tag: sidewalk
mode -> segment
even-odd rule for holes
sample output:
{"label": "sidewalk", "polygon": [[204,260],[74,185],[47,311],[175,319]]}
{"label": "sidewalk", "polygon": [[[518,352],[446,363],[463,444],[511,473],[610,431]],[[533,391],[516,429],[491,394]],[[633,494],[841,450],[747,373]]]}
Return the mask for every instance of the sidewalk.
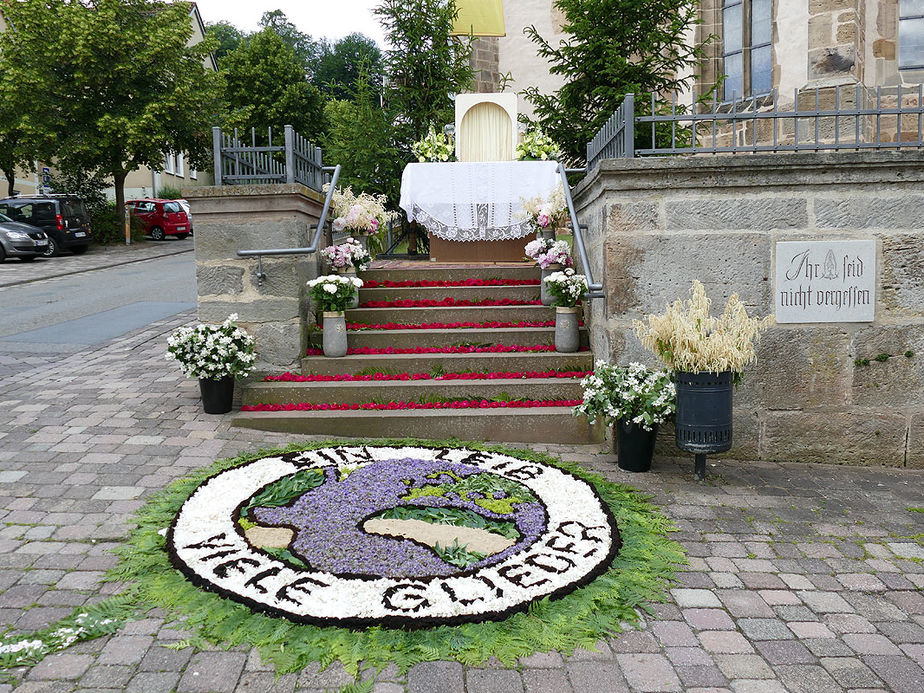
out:
{"label": "sidewalk", "polygon": [[39,257],[28,264],[15,259],[8,259],[0,264],[0,287],[13,286],[26,283],[142,261],[164,256],[194,251],[194,237],[181,240],[168,237],[161,242],[147,240],[129,245],[117,244],[102,246],[93,244],[84,255],[74,255],[64,251],[60,256],[52,258]]}
{"label": "sidewalk", "polygon": [[[520,669],[470,668],[451,662],[418,664],[403,678],[391,666],[375,678],[377,693],[462,693],[676,691],[755,693],[881,690],[920,693],[924,688],[924,549],[919,538],[924,532],[923,494],[924,470],[717,461],[705,485],[692,482],[692,460],[656,461],[652,473],[633,476],[617,469],[612,456],[590,447],[538,446],[651,494],[679,528],[675,536],[686,548],[690,561],[671,597],[641,629],[599,642],[596,652],[582,651],[569,658],[552,651],[524,658]],[[229,428],[229,418],[202,414],[197,385],[163,357],[167,333],[194,317],[188,312],[55,363],[15,373],[0,385],[0,624],[26,634],[70,613],[73,607],[114,589],[100,584],[103,572],[115,563],[110,550],[126,537],[132,516],[150,494],[190,471],[219,459],[304,438]],[[319,691],[343,686],[352,680],[336,665],[321,673],[316,666],[278,679],[249,648],[195,650],[168,648],[187,636],[156,615],[126,625],[117,635],[80,643],[34,667],[16,670],[12,683],[0,683],[0,692],[157,691]]]}

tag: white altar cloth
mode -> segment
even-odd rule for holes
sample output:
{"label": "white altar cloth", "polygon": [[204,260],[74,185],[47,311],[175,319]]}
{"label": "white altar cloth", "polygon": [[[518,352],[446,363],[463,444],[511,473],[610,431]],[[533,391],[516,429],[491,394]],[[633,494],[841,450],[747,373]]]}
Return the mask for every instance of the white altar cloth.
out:
{"label": "white altar cloth", "polygon": [[512,162],[480,162],[412,163],[407,165],[402,176],[400,207],[407,212],[409,220],[418,222],[434,235],[447,241],[495,241],[522,238],[536,230],[522,207],[522,200],[539,196],[547,198],[562,185],[556,161],[516,161]]}

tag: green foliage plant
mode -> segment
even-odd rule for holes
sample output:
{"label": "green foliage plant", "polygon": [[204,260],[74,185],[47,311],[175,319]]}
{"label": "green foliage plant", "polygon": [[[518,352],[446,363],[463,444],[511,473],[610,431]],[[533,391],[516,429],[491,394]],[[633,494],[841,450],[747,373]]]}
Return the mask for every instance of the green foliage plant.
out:
{"label": "green foliage plant", "polygon": [[684,88],[705,56],[702,44],[690,44],[686,38],[697,22],[698,1],[691,0],[555,0],[555,7],[562,13],[564,38],[544,38],[534,26],[526,27],[525,34],[538,46],[537,54],[549,62],[549,71],[563,80],[564,84],[552,94],[546,94],[533,87],[526,90],[526,98],[533,104],[537,120],[548,135],[564,149],[566,156],[581,161],[586,155],[586,144],[620,105],[625,94],[669,93]]}
{"label": "green foliage plant", "polygon": [[180,199],[183,197],[182,191],[178,188],[171,186],[162,186],[156,193],[157,197],[161,199],[167,199],[171,200]]}
{"label": "green foliage plant", "polygon": [[[651,611],[650,602],[664,599],[664,591],[677,566],[686,561],[681,547],[666,535],[674,529],[669,520],[636,491],[605,480],[572,464],[537,452],[471,442],[446,441],[350,439],[317,441],[292,445],[284,450],[265,450],[218,462],[179,480],[153,498],[136,516],[137,524],[128,541],[117,549],[121,563],[107,574],[109,579],[129,583],[140,609],[163,608],[169,616],[182,618],[184,626],[197,634],[191,642],[202,640],[226,647],[257,647],[264,661],[274,665],[278,674],[297,671],[316,661],[324,667],[339,659],[354,676],[363,667],[381,670],[392,662],[402,672],[422,661],[454,660],[470,666],[482,665],[495,655],[508,668],[516,665],[518,657],[554,649],[570,655],[576,647],[592,648],[599,638],[619,634],[627,623],[636,623],[642,610]],[[356,444],[428,447],[461,447],[489,451],[557,466],[592,484],[616,517],[623,546],[608,570],[589,584],[557,600],[543,599],[504,620],[416,630],[373,628],[355,630],[300,624],[254,612],[245,606],[194,586],[170,565],[162,530],[170,525],[183,502],[209,477],[254,459],[281,452]]]}
{"label": "green foliage plant", "polygon": [[[107,202],[104,207],[90,213],[93,236],[93,242],[101,245],[105,245],[125,242],[125,228],[114,202]],[[140,219],[134,216],[130,216],[130,234],[132,243],[145,242],[145,233]]]}

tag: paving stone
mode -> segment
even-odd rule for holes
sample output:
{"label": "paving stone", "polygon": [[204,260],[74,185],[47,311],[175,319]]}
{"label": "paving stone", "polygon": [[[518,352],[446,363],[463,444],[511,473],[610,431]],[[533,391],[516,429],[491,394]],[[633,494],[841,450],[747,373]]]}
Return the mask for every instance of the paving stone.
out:
{"label": "paving stone", "polygon": [[854,655],[853,651],[847,644],[840,640],[832,638],[808,638],[801,641],[815,657],[841,657]]}
{"label": "paving stone", "polygon": [[871,633],[876,632],[876,627],[868,620],[864,617],[856,614],[831,614],[825,616],[824,621],[835,633]]}
{"label": "paving stone", "polygon": [[825,625],[819,622],[810,621],[806,622],[791,622],[787,623],[788,627],[795,635],[798,639],[815,638],[836,638],[835,634]]}
{"label": "paving stone", "polygon": [[715,655],[715,662],[720,671],[729,679],[772,679],[777,677],[767,663],[761,656],[754,654],[739,654],[737,655]]}
{"label": "paving stone", "polygon": [[652,626],[652,632],[659,642],[665,647],[674,646],[696,646],[698,642],[691,628],[686,623],[678,621],[669,621],[665,622],[655,622]]}
{"label": "paving stone", "polygon": [[840,693],[842,689],[823,667],[812,665],[779,665],[775,670],[781,682],[793,693]]}
{"label": "paving stone", "polygon": [[99,664],[116,665],[135,665],[141,662],[145,654],[154,642],[154,638],[150,636],[120,636],[109,639],[98,660]]}
{"label": "paving stone", "polygon": [[412,667],[408,670],[407,679],[408,693],[428,693],[438,691],[442,693],[464,693],[463,669],[460,664],[452,662],[423,662]]}
{"label": "paving stone", "polygon": [[719,599],[713,591],[706,589],[695,589],[677,588],[670,591],[677,604],[681,609],[686,608],[700,608],[721,607],[722,605]]}
{"label": "paving stone", "polygon": [[528,668],[560,668],[563,664],[563,659],[560,653],[553,651],[544,653],[537,653],[518,659],[521,665]]}
{"label": "paving stone", "polygon": [[134,674],[133,668],[128,666],[114,666],[94,665],[88,669],[86,673],[82,676],[80,682],[83,687],[109,688],[115,688],[120,689],[124,687]]}
{"label": "paving stone", "polygon": [[863,656],[863,660],[885,683],[889,688],[897,693],[920,693],[924,688],[924,670],[906,657],[880,656]]}
{"label": "paving stone", "polygon": [[237,683],[246,660],[246,655],[238,652],[200,652],[192,657],[182,676],[176,688],[177,693],[222,693],[233,691]]}
{"label": "paving stone", "polygon": [[654,654],[618,654],[616,659],[629,686],[634,689],[641,691],[680,691],[681,683],[673,667],[665,656]]}
{"label": "paving stone", "polygon": [[178,673],[168,672],[155,673],[151,672],[142,672],[133,677],[126,688],[126,693],[172,693],[180,677]]}
{"label": "paving stone", "polygon": [[[606,641],[600,640],[595,643],[594,649],[579,648],[575,648],[574,652],[569,659],[575,661],[612,661],[612,653]],[[632,635],[632,633],[625,633],[619,637]],[[652,636],[646,634],[649,638]]]}
{"label": "paving stone", "polygon": [[717,594],[733,617],[737,618],[746,617],[773,617],[774,613],[768,604],[762,599],[758,593],[745,590],[718,590]]}
{"label": "paving stone", "polygon": [[564,671],[559,669],[530,669],[524,671],[522,675],[523,681],[525,688],[525,693],[575,693]]}
{"label": "paving stone", "polygon": [[[607,639],[608,649],[602,651],[617,653],[658,653],[661,649],[656,640],[650,632],[644,631],[624,631],[621,635]],[[611,654],[606,660],[611,662]]]}
{"label": "paving stone", "polygon": [[739,679],[731,682],[731,688],[734,693],[789,693],[779,681],[774,680],[752,679]]}
{"label": "paving stone", "polygon": [[471,693],[494,693],[498,691],[513,693],[521,693],[524,689],[520,674],[514,671],[499,669],[469,669],[466,673],[466,692]]}
{"label": "paving stone", "polygon": [[758,651],[771,665],[777,665],[803,663],[815,663],[815,657],[804,644],[793,640],[784,640],[782,641],[762,641],[755,644]]}
{"label": "paving stone", "polygon": [[854,612],[854,608],[849,604],[838,594],[834,592],[812,591],[799,591],[797,594],[809,608],[818,613],[850,613]]}
{"label": "paving stone", "polygon": [[618,666],[612,663],[602,662],[569,662],[566,667],[571,684],[576,693],[587,691],[606,691],[614,693],[629,693],[628,688]]}
{"label": "paving stone", "polygon": [[709,652],[723,654],[736,654],[749,653],[753,652],[753,648],[749,643],[741,634],[736,631],[704,631],[697,634],[704,648]]}
{"label": "paving stone", "polygon": [[847,634],[843,636],[843,641],[859,654],[864,655],[900,655],[901,652],[898,647],[888,640],[885,636],[877,634],[860,633],[858,634]]}
{"label": "paving stone", "polygon": [[859,659],[855,657],[822,657],[820,662],[834,679],[839,684],[845,688],[871,688],[883,685],[882,681]]}
{"label": "paving stone", "polygon": [[765,618],[742,618],[738,620],[738,626],[747,638],[751,640],[779,640],[791,638],[793,637],[792,631],[781,621],[777,619]]}
{"label": "paving stone", "polygon": [[717,609],[684,609],[682,613],[687,622],[695,629],[700,630],[729,630],[735,628],[734,623],[725,610]]}
{"label": "paving stone", "polygon": [[28,678],[36,680],[59,679],[75,680],[84,674],[93,662],[93,658],[88,655],[65,654],[54,654],[47,656],[29,672]]}
{"label": "paving stone", "polygon": [[873,575],[868,573],[849,573],[847,574],[839,574],[835,577],[848,590],[868,592],[877,592],[887,590],[886,586],[880,579]]}
{"label": "paving stone", "polygon": [[698,646],[694,647],[665,647],[664,654],[674,666],[708,666],[713,664],[713,657]]}

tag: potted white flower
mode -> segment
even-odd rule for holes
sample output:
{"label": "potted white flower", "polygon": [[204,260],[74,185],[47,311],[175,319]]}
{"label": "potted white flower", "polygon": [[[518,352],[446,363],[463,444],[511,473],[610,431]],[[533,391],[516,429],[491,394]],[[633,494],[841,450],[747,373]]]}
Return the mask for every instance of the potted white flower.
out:
{"label": "potted white flower", "polygon": [[745,367],[756,358],[755,344],[761,332],[773,323],[773,315],[762,319],[750,317],[736,293],[730,297],[720,318],[710,315],[710,302],[700,281],[694,281],[687,301],[677,300],[660,315],[649,315],[645,321],[634,321],[633,325],[644,346],[658,356],[673,373],[677,395],[675,440],[678,448],[695,454],[695,475],[700,480],[705,478],[706,454],[728,451],[732,445],[732,406],[733,384],[739,380]]}
{"label": "potted white flower", "polygon": [[676,401],[675,388],[667,371],[654,371],[639,363],[632,363],[627,367],[616,366],[598,360],[593,373],[582,380],[583,402],[574,409],[574,413],[586,415],[591,423],[600,418],[608,425],[613,426],[618,466],[624,470],[634,472],[647,472],[651,466],[658,426],[668,420],[674,411]]}
{"label": "potted white flower", "polygon": [[223,414],[231,411],[235,378],[245,378],[253,369],[255,361],[254,338],[236,325],[238,314],[231,314],[221,325],[199,324],[194,327],[180,327],[168,339],[167,360],[177,360],[185,376],[198,378],[204,411],[210,414]]}
{"label": "potted white flower", "polygon": [[587,291],[586,277],[582,274],[576,274],[573,269],[568,268],[562,271],[554,272],[543,280],[552,298],[552,303],[556,308],[555,339],[555,347],[557,352],[576,352],[580,346],[579,331],[579,309],[576,305]]}
{"label": "potted white flower", "polygon": [[317,277],[307,282],[309,293],[315,304],[316,310],[322,312],[323,320],[323,354],[328,357],[341,357],[346,355],[348,347],[344,311],[352,302],[354,297],[363,284],[360,278],[334,274]]}

